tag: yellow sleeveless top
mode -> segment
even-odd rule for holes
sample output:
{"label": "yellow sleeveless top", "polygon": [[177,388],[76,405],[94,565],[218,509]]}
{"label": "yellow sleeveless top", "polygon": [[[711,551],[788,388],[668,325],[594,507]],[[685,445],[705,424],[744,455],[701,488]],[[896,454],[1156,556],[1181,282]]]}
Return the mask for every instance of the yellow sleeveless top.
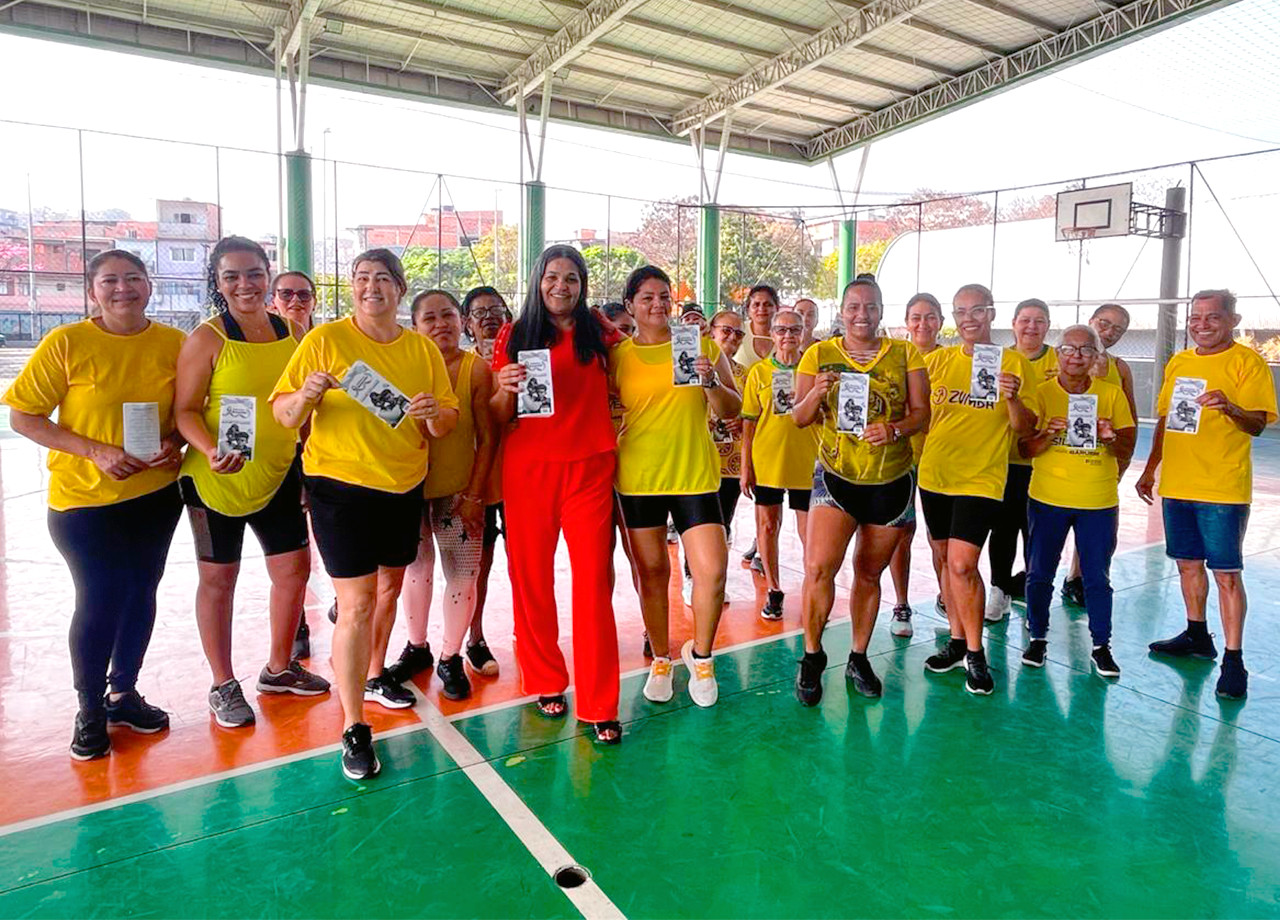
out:
{"label": "yellow sleeveless top", "polygon": [[1119,372],[1117,360],[1112,355],[1107,355],[1107,370],[1106,374],[1095,378],[1122,388],[1123,388],[1123,382]]}
{"label": "yellow sleeveless top", "polygon": [[435,498],[453,495],[463,491],[469,482],[476,455],[476,428],[472,408],[472,374],[476,356],[469,352],[464,352],[459,367],[457,380],[453,385],[458,401],[458,421],[454,429],[442,439],[432,439],[424,490],[425,498]]}
{"label": "yellow sleeveless top", "polygon": [[296,455],[297,431],[278,424],[272,412],[269,397],[298,345],[292,334],[267,344],[229,340],[218,317],[204,323],[224,340],[212,372],[204,416],[205,427],[217,439],[222,399],[226,396],[250,396],[256,399],[253,454],[238,473],[216,474],[210,468],[208,459],[201,451],[187,450],[179,475],[190,477],[202,501],[210,508],[226,516],[239,517],[259,511],[269,503],[283,481]]}

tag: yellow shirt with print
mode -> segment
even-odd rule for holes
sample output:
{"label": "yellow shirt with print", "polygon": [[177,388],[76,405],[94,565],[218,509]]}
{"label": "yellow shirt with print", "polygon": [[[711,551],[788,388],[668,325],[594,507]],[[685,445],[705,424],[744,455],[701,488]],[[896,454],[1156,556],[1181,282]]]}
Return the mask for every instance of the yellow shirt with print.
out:
{"label": "yellow shirt with print", "polygon": [[[174,431],[173,405],[177,358],[186,335],[179,330],[153,321],[137,335],[112,335],[90,319],[57,327],[45,336],[2,399],[5,404],[21,412],[47,417],[57,410],[57,425],[93,441],[124,447],[123,403],[129,402],[156,403],[162,439]],[[48,504],[55,511],[111,505],[153,493],[177,480],[177,467],[146,469],[121,480],[112,479],[89,459],[51,449],[46,460],[50,474]]]}
{"label": "yellow shirt with print", "polygon": [[[882,337],[877,355],[868,364],[859,364],[844,349],[842,339],[837,338],[816,342],[805,353],[797,369],[798,373],[814,376],[823,371],[864,373],[870,376],[867,423],[900,421],[907,415],[908,390],[907,375],[912,371],[925,369],[926,363],[912,342]],[[847,481],[870,485],[893,482],[912,468],[912,448],[908,439],[878,446],[837,430],[838,410],[838,383],[828,393],[822,407],[822,417],[815,424],[818,442],[818,459],[826,470]]]}
{"label": "yellow shirt with print", "polygon": [[[931,377],[931,416],[929,432],[919,470],[919,484],[922,489],[946,495],[984,497],[998,501],[1002,499],[1006,481],[1012,431],[1005,401],[1001,399],[993,403],[973,403],[970,398],[972,357],[957,345],[939,350]],[[1004,348],[1000,371],[1018,376],[1020,383],[1018,394],[1024,402],[1034,390],[1035,373],[1027,359],[1015,350]]]}
{"label": "yellow shirt with print", "polygon": [[[430,443],[417,422],[406,417],[394,428],[341,389],[328,389],[311,415],[311,430],[303,451],[303,469],[308,474],[380,491],[404,493],[422,484],[426,476]],[[378,343],[361,332],[350,316],[338,321],[317,326],[303,338],[271,395],[272,401],[282,393],[298,391],[311,373],[324,370],[341,381],[356,361],[363,361],[409,398],[423,392],[433,395],[441,408],[459,408],[441,352],[431,339],[405,329],[390,343]]]}
{"label": "yellow shirt with print", "polygon": [[[730,432],[725,423],[709,410],[708,415],[708,424],[720,461],[720,473],[722,479],[727,478],[738,479],[741,473],[741,457],[742,437],[740,425],[736,434]],[[736,388],[741,395],[744,390],[748,369],[731,356],[728,360]]]}
{"label": "yellow shirt with print", "polygon": [[[927,434],[927,428],[912,435],[910,439],[913,466],[918,468],[922,457]],[[945,349],[942,347],[936,347],[928,353],[922,355],[926,369],[931,381],[935,372],[935,366],[937,362],[937,356]]]}
{"label": "yellow shirt with print", "polygon": [[[1027,359],[1034,372],[1032,383],[1037,390],[1043,384],[1056,378],[1059,371],[1058,357],[1055,349],[1045,345],[1042,351],[1035,359]],[[1021,456],[1017,444],[1017,438],[1011,440],[1011,448],[1009,458],[1009,463],[1024,466],[1032,466],[1032,460]]]}
{"label": "yellow shirt with print", "polygon": [[784,365],[773,356],[758,363],[748,371],[743,391],[742,417],[756,422],[751,454],[756,483],[774,489],[812,489],[817,444],[813,426],[801,428],[796,425],[791,414],[779,415],[774,412],[772,382],[774,371],[785,371],[791,373],[793,394],[796,368]]}
{"label": "yellow shirt with print", "polygon": [[[1043,453],[1034,458],[1029,490],[1030,497],[1045,504],[1072,509],[1097,510],[1115,507],[1118,503],[1118,463],[1111,449],[1101,443],[1090,449],[1068,446],[1066,432],[1061,432]],[[1135,427],[1135,422],[1122,389],[1101,379],[1093,379],[1085,393],[1097,396],[1097,419],[1109,419],[1114,431]],[[1067,418],[1069,395],[1055,379],[1042,384],[1026,403],[1036,414],[1042,429],[1051,418]]]}
{"label": "yellow shirt with print", "polygon": [[[671,343],[644,345],[627,338],[609,351],[610,382],[624,408],[617,449],[616,489],[622,495],[676,495],[703,494],[718,491],[721,480],[719,458],[707,423],[708,403],[705,387],[673,385]],[[701,339],[701,352],[715,365],[722,351],[706,337]]]}
{"label": "yellow shirt with print", "polygon": [[[1251,436],[1242,431],[1220,411],[1202,408],[1197,433],[1165,430],[1158,493],[1165,498],[1223,504],[1248,504],[1252,496]],[[1206,392],[1220,389],[1230,401],[1244,410],[1265,412],[1268,425],[1277,419],[1277,397],[1269,366],[1259,354],[1244,345],[1233,343],[1227,350],[1214,355],[1199,355],[1194,348],[1175,354],[1166,366],[1164,380],[1157,404],[1157,415],[1166,416],[1169,410],[1175,379],[1179,377],[1198,378],[1206,381]]]}

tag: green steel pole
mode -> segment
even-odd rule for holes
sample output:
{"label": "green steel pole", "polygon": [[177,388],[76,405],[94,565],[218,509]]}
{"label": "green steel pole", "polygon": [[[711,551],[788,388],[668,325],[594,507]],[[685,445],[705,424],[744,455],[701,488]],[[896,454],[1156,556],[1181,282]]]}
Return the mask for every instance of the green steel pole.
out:
{"label": "green steel pole", "polygon": [[311,158],[305,151],[293,151],[285,154],[287,175],[286,195],[287,205],[286,244],[284,248],[284,270],[304,271],[309,275],[313,273],[312,232]]}
{"label": "green steel pole", "polygon": [[531,271],[545,248],[545,185],[540,181],[533,180],[525,183],[525,221],[522,229],[521,262],[520,270],[522,282],[528,283]]}
{"label": "green steel pole", "polygon": [[840,298],[848,284],[856,277],[856,220],[842,220],[840,224],[838,259],[838,282],[836,297]]}
{"label": "green steel pole", "polygon": [[698,254],[697,297],[704,310],[710,315],[720,308],[720,213],[716,205],[703,205],[700,209],[700,225],[698,237]]}

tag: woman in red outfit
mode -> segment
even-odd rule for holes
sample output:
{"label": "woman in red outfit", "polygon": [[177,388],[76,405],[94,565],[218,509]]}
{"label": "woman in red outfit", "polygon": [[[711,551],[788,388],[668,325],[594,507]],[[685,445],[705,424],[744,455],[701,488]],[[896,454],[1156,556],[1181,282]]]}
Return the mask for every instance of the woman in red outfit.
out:
{"label": "woman in red outfit", "polygon": [[515,647],[524,692],[538,695],[537,711],[548,718],[562,718],[569,710],[564,694],[570,679],[558,642],[558,619],[554,591],[554,558],[560,532],[564,533],[573,575],[572,606],[577,718],[593,724],[596,741],[616,745],[623,735],[618,721],[619,667],[611,578],[615,437],[608,401],[606,334],[587,306],[588,268],[577,250],[564,245],[546,248],[536,265],[519,319],[502,329],[495,342],[493,364],[497,385],[491,404],[499,426],[516,418],[517,393],[527,370],[518,360],[521,351],[550,348],[553,412],[549,417],[521,417],[504,439],[503,483],[509,568],[513,588]]}

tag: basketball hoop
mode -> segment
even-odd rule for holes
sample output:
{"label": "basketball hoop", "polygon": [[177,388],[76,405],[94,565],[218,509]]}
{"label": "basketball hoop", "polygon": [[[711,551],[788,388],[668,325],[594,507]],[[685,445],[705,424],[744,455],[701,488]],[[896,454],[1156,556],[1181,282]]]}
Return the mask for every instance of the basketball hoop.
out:
{"label": "basketball hoop", "polygon": [[1068,240],[1080,240],[1093,239],[1097,235],[1098,227],[1072,227],[1062,227],[1059,231],[1063,239]]}

